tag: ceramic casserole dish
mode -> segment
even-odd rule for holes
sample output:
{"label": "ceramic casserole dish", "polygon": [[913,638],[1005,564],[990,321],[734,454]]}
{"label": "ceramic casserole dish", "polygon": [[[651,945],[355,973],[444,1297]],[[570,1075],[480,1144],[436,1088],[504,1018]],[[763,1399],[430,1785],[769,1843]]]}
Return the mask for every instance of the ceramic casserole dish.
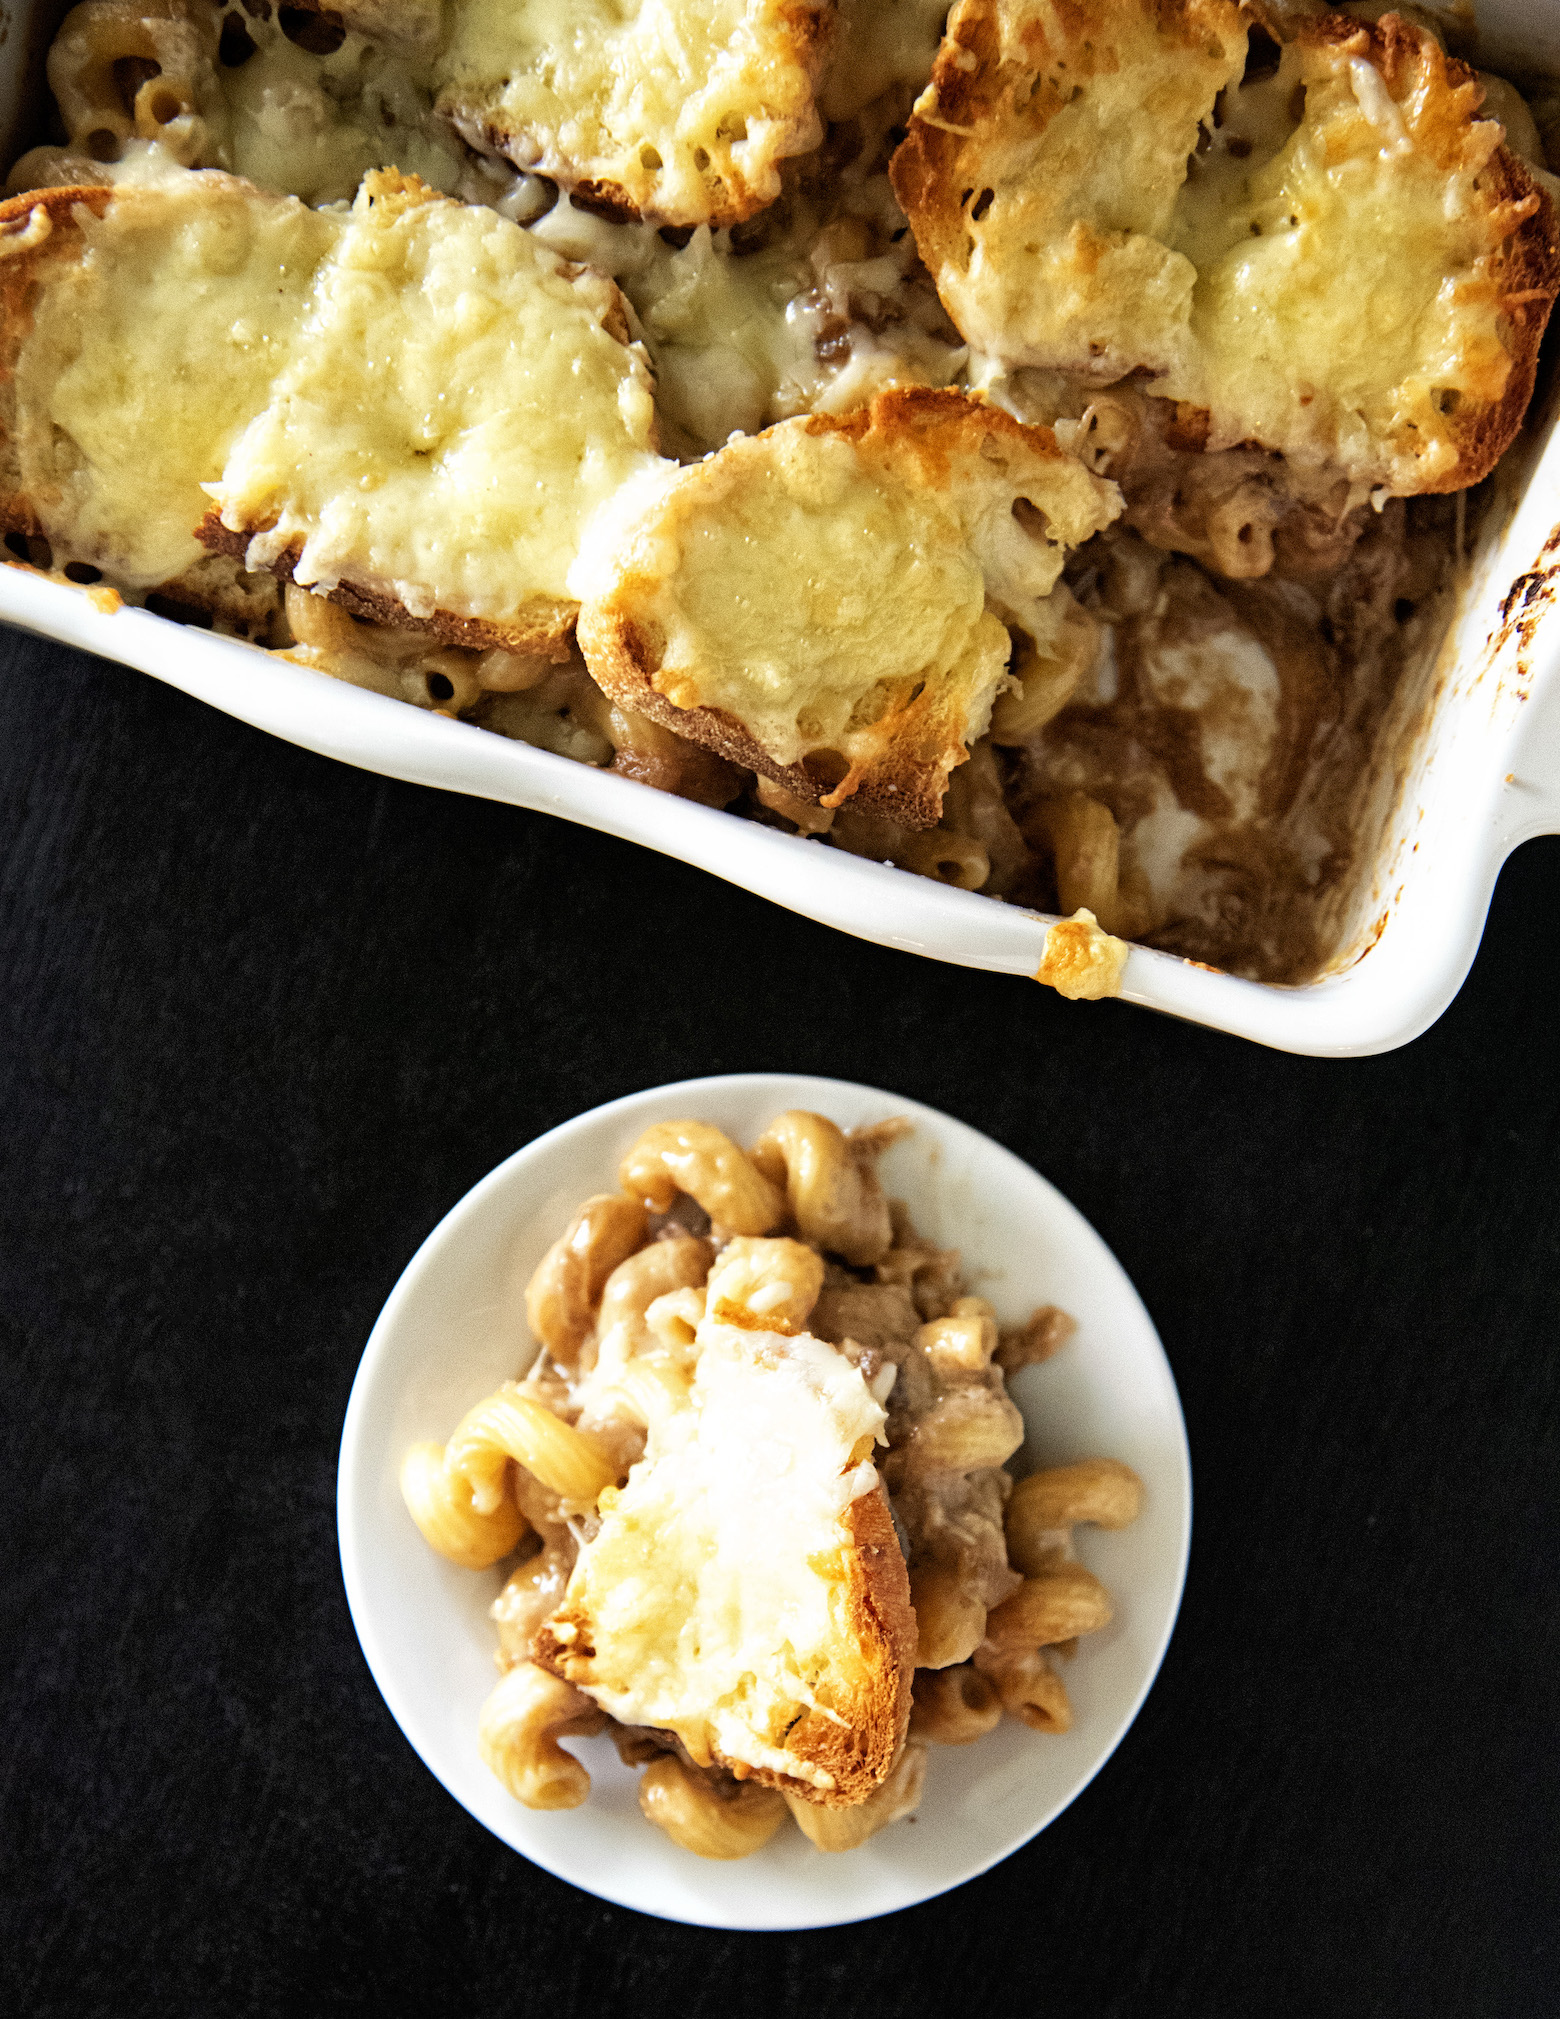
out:
{"label": "ceramic casserole dish", "polygon": [[[1526,838],[1560,830],[1560,658],[1560,446],[1553,370],[1543,368],[1525,435],[1501,465],[1496,502],[1483,518],[1439,655],[1421,670],[1380,760],[1384,831],[1373,857],[1358,864],[1336,950],[1321,977],[1300,986],[1257,984],[1148,947],[1131,950],[1121,991],[1127,1000],[1298,1053],[1340,1057],[1388,1050],[1419,1035],[1449,1003],[1472,964],[1495,881],[1506,856]],[[821,922],[882,944],[975,968],[1032,977],[1052,919],[671,796],[634,781],[329,678],[243,643],[100,597],[22,565],[0,566],[0,619],[148,673],[250,724],[302,746],[384,775],[557,814],[672,855]],[[0,0],[0,128],[8,161],[43,136],[43,54],[65,8],[61,0]],[[1493,67],[1560,74],[1560,0],[1480,0],[1478,60]]]}

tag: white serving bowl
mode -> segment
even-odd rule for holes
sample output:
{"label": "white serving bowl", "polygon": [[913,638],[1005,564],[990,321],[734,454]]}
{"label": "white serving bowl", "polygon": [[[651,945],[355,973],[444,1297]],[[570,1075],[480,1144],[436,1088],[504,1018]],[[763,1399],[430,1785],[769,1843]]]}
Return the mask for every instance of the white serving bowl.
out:
{"label": "white serving bowl", "polygon": [[[777,1074],[743,1074],[677,1083],[621,1099],[565,1123],[506,1160],[453,1208],[413,1257],[373,1329],[352,1391],[341,1443],[338,1514],[344,1580],[354,1623],[375,1681],[408,1739],[448,1790],[504,1843],[583,1890],[671,1921],[753,1930],[806,1928],[862,1920],[918,1903],[973,1878],[1040,1832],[1097,1773],[1134,1719],[1163,1657],[1180,1601],[1190,1537],[1190,1459],[1175,1385],[1152,1323],[1124,1272],[1099,1237],[1051,1185],[998,1144],[937,1111],[855,1083]],[[613,1185],[619,1157],[647,1125],[696,1115],[750,1142],[776,1112],[800,1105],[849,1125],[907,1114],[916,1129],[884,1157],[884,1180],[930,1237],[962,1248],[971,1283],[1010,1322],[1055,1301],[1079,1318],[1079,1331],[1054,1361],[1023,1371],[1012,1385],[1029,1433],[1018,1469],[1101,1453],[1126,1459],[1146,1482],[1144,1514],[1126,1531],[1078,1530],[1078,1555],[1110,1588],[1117,1614],[1065,1670],[1076,1721],[1066,1736],[1039,1735],[1010,1720],[972,1747],[934,1747],[921,1811],[848,1855],[819,1854],[793,1829],[744,1862],[708,1863],[677,1847],[639,1814],[635,1780],[606,1737],[572,1743],[592,1772],[592,1797],[576,1811],[536,1813],[517,1804],[479,1761],[478,1710],[496,1680],[491,1605],[504,1571],[466,1572],[438,1557],[422,1540],[400,1498],[397,1466],[410,1442],[445,1438],[467,1408],[532,1357],[521,1298],[529,1274],[583,1197]]]}
{"label": "white serving bowl", "polygon": [[[1560,829],[1560,625],[1551,612],[1560,563],[1550,541],[1560,514],[1560,454],[1550,410],[1542,419],[1515,510],[1492,512],[1427,698],[1390,760],[1398,791],[1384,842],[1360,880],[1337,957],[1325,977],[1299,988],[1256,984],[1150,949],[1133,949],[1123,978],[1125,999],[1295,1052],[1344,1057],[1394,1048],[1422,1032],[1452,1000],[1473,961],[1499,867],[1520,841]],[[17,567],[0,566],[0,619],[143,670],[249,723],[301,746],[385,775],[547,812],[645,844],[856,936],[961,965],[1030,977],[1040,963],[1050,919],[729,816],[274,659],[255,648],[130,608],[105,615],[81,590]],[[0,136],[7,160],[42,136],[40,55],[68,0],[0,0]],[[1560,71],[1560,0],[1477,0],[1484,59],[1523,72]],[[1469,7],[1448,3],[1441,10],[1462,21]]]}

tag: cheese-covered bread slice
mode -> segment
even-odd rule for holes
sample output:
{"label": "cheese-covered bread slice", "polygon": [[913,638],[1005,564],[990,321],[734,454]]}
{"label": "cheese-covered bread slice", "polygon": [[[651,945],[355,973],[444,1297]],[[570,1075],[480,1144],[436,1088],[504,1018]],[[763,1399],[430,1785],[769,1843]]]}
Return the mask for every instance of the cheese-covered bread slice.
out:
{"label": "cheese-covered bread slice", "polygon": [[892,177],[949,312],[974,347],[1009,364],[1064,369],[1106,383],[1140,372],[1151,392],[1207,415],[1206,449],[1253,442],[1393,494],[1460,489],[1484,475],[1513,437],[1531,393],[1538,343],[1560,280],[1555,210],[1493,121],[1478,119],[1481,86],[1426,33],[1395,16],[1367,25],[1330,12],[1269,20],[1285,38],[1282,49],[1232,0],[960,0]]}
{"label": "cheese-covered bread slice", "polygon": [[59,559],[93,564],[133,591],[164,589],[195,605],[222,608],[241,593],[232,564],[212,558],[194,535],[209,502],[201,486],[219,475],[234,439],[261,405],[304,316],[312,277],[342,229],[339,220],[218,173],[179,174],[159,186],[49,190],[11,199],[0,208],[0,514],[7,528],[44,536]]}
{"label": "cheese-covered bread slice", "polygon": [[576,611],[567,581],[587,519],[627,478],[654,464],[652,383],[641,350],[630,343],[621,295],[607,278],[568,264],[497,213],[441,197],[418,181],[387,171],[369,174],[312,289],[307,319],[267,399],[228,453],[201,536],[210,545],[339,599],[355,612],[392,622],[414,621],[456,645],[563,654]]}
{"label": "cheese-covered bread slice", "polygon": [[717,1765],[831,1809],[859,1804],[884,1781],[905,1737],[916,1648],[907,1574],[872,1453],[886,1418],[856,1367],[836,1348],[813,1337],[706,1319],[697,1329],[698,1360],[687,1405],[661,1414],[624,1486],[601,1495],[597,1533],[581,1549],[562,1604],[536,1635],[532,1658],[588,1693],[621,1724],[673,1733],[699,1766]]}
{"label": "cheese-covered bread slice", "polygon": [[580,643],[595,681],[613,698],[773,779],[807,801],[875,806],[911,828],[935,824],[948,776],[986,728],[993,702],[1007,681],[1013,623],[1045,645],[1062,616],[1053,594],[1067,549],[1101,529],[1119,510],[1118,492],[1059,449],[1053,436],[964,394],[905,388],[844,419],[820,414],[781,423],[654,484],[644,502],[625,501],[616,533],[581,575]]}
{"label": "cheese-covered bread slice", "polygon": [[780,162],[816,147],[822,135],[813,97],[833,20],[833,0],[460,0],[450,8],[446,41],[437,66],[438,106],[473,146],[555,179],[589,207],[615,217],[642,216],[663,224],[732,225],[778,197]]}

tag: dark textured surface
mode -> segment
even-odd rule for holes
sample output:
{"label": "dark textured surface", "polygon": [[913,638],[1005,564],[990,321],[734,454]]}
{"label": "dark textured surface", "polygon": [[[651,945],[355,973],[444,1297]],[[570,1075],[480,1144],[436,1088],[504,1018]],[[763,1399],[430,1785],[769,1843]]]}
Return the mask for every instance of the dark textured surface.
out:
{"label": "dark textured surface", "polygon": [[[1560,1153],[1560,841],[1530,845],[1505,871],[1474,977],[1443,1022],[1408,1051],[1354,1064],[1291,1059],[1114,1005],[1068,1005],[1037,989],[859,946],[660,858],[549,820],[386,782],[289,749],[136,675],[0,633],[0,1090],[4,1748],[0,1761],[0,2006],[26,2014],[466,2011],[723,2015],[758,2001],[789,2014],[985,2009],[1103,2014],[1527,2014],[1553,2008],[1560,1972],[1555,1891]],[[1058,1182],[1116,1248],[1162,1328],[1190,1421],[1199,1514],[1186,1604],[1159,1686],[1103,1777],[1038,1841],[976,1885],[892,1920],[816,1935],[740,1938],[665,1926],[583,1897],[500,1848],[436,1785],[397,1732],[360,1659],[339,1582],[332,1511],[337,1434],[363,1338],[412,1247],[470,1184],[520,1142],[586,1106],[659,1080],[754,1066],[871,1080],[947,1108],[1000,1138]]]}

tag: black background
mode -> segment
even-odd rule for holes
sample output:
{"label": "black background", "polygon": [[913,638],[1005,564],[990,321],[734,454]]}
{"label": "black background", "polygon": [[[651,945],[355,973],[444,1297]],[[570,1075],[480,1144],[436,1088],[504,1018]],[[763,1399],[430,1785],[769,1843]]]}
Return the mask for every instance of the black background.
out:
{"label": "black background", "polygon": [[[942,2012],[1531,2014],[1556,2007],[1557,1294],[1560,1290],[1560,840],[1530,844],[1506,868],[1474,975],[1442,1023],[1405,1052],[1349,1064],[1286,1057],[1119,1005],[1070,1005],[1037,988],[859,945],[657,856],[549,819],[383,781],[273,742],[139,675],[0,634],[0,1338],[3,1342],[4,1721],[0,1776],[0,2000],[19,2013],[201,2014],[325,2010],[677,2014]],[[973,1886],[889,1920],[807,1936],[734,1937],[658,1923],[580,1895],[500,1847],[438,1787],[392,1724],[357,1648],[340,1584],[334,1526],[336,1441],[362,1341],[413,1247],[476,1178],[534,1134],[611,1096],[688,1075],[750,1067],[857,1077],[946,1108],[1010,1145],[1071,1195],[1123,1259],[1161,1328],[1189,1418],[1198,1506],[1187,1600],[1159,1685],[1102,1778],[1040,1839]]]}

